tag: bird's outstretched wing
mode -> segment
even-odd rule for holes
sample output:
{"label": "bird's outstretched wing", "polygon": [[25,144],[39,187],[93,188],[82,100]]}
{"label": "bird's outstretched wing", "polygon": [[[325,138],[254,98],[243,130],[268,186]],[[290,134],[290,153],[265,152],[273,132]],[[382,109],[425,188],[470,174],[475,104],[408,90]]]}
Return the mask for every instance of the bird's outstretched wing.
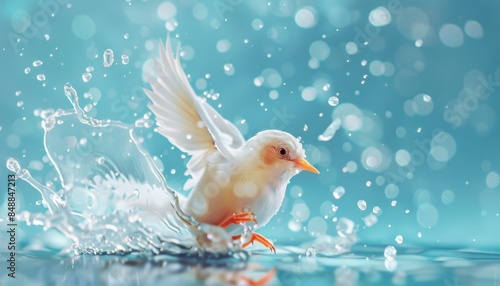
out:
{"label": "bird's outstretched wing", "polygon": [[223,156],[232,157],[232,151],[241,147],[245,141],[238,129],[230,122],[226,120],[202,98],[197,96],[190,85],[181,65],[178,50],[174,59],[169,36],[167,37],[166,48],[160,43],[160,59],[153,59],[155,68],[156,77],[149,74],[145,75],[152,89],[144,91],[153,103],[149,107],[156,117],[158,128],[156,130],[182,151],[192,156],[187,166],[187,174],[191,175],[196,182],[205,169],[207,157],[218,149]]}

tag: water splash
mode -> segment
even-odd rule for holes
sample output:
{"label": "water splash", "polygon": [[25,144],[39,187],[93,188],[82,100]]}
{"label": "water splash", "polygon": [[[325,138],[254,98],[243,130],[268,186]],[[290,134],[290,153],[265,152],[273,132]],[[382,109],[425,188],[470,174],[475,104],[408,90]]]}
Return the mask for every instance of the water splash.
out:
{"label": "water splash", "polygon": [[328,141],[332,139],[337,131],[341,126],[342,123],[340,119],[336,118],[338,119],[333,120],[332,122],[327,128],[324,132],[324,133],[318,136],[318,140],[321,141]]}
{"label": "water splash", "polygon": [[151,157],[140,145],[140,139],[136,134],[140,128],[149,128],[154,125],[148,114],[131,124],[110,120],[100,120],[88,116],[79,104],[77,91],[69,84],[65,84],[64,93],[73,106],[73,110],[46,110],[40,112],[44,134],[44,145],[47,156],[57,172],[62,189],[58,192],[38,182],[13,158],[8,159],[6,167],[41,193],[43,205],[50,211],[44,214],[24,211],[18,216],[28,224],[43,225],[45,230],[54,228],[74,242],[69,250],[78,253],[100,254],[98,253],[119,254],[138,252],[175,255],[190,258],[233,257],[241,261],[247,261],[248,255],[234,244],[229,234],[223,229],[216,226],[201,224],[191,217],[182,212],[178,195],[166,185],[166,179],[156,165]]}

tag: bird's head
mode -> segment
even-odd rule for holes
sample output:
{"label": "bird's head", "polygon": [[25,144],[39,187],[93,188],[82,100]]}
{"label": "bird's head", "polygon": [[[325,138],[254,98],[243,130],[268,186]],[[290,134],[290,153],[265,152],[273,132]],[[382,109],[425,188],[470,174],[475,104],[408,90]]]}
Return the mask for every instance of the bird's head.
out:
{"label": "bird's head", "polygon": [[299,140],[286,132],[275,130],[267,130],[258,133],[252,138],[248,142],[257,153],[262,164],[269,168],[275,168],[279,171],[296,170],[304,170],[318,174],[320,172],[305,159],[305,152]]}

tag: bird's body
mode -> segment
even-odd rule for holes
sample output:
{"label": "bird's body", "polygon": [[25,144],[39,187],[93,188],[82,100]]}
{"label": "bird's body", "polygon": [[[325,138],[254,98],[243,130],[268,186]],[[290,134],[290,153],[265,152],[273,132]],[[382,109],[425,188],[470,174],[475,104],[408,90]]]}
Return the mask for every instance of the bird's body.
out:
{"label": "bird's body", "polygon": [[211,224],[218,224],[234,214],[252,211],[256,216],[260,227],[264,226],[278,210],[284,197],[287,185],[291,177],[296,174],[297,170],[291,162],[283,162],[284,167],[279,165],[270,167],[264,162],[262,147],[259,147],[259,138],[266,136],[282,137],[295,141],[299,145],[298,141],[289,134],[275,130],[271,130],[258,134],[235,152],[233,158],[227,158],[217,151],[209,157],[206,171],[193,189],[184,207],[184,211],[193,216],[199,221]]}
{"label": "bird's body", "polygon": [[[181,150],[192,156],[187,166],[186,174],[192,177],[188,185],[192,187],[191,193],[181,206],[184,212],[194,217],[197,221],[223,227],[248,222],[255,222],[260,227],[268,223],[281,206],[289,180],[301,170],[305,170],[318,173],[316,169],[305,160],[305,153],[300,142],[288,133],[276,130],[267,130],[258,133],[246,142],[237,128],[230,122],[221,117],[206,101],[194,93],[180,64],[179,57],[174,58],[168,37],[166,50],[160,44],[160,60],[154,60],[156,76],[145,74],[153,90],[144,90],[153,103],[149,107],[156,116],[158,126],[157,130]],[[273,244],[259,234],[253,233],[251,239],[260,242],[274,250]]]}

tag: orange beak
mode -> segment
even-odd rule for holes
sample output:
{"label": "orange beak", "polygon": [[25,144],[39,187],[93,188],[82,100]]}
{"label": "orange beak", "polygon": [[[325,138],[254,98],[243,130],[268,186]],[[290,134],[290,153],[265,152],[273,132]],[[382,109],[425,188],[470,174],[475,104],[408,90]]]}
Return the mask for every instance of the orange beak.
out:
{"label": "orange beak", "polygon": [[297,167],[303,170],[311,172],[317,174],[321,173],[305,159],[295,159],[297,160],[293,160],[293,161]]}

